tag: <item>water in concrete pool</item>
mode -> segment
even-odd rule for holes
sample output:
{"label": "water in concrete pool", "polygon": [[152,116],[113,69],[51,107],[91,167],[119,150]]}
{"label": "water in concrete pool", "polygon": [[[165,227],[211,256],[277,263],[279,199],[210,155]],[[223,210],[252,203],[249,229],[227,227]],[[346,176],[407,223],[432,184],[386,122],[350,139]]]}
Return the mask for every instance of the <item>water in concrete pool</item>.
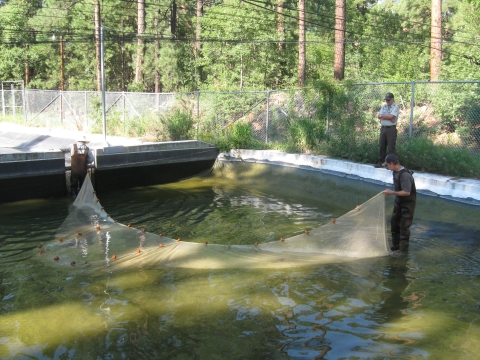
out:
{"label": "water in concrete pool", "polygon": [[[0,358],[74,358],[255,359],[350,358],[354,359],[391,358],[474,359],[480,351],[480,254],[480,208],[419,194],[410,247],[408,255],[337,261],[284,269],[200,269],[136,266],[118,271],[92,271],[81,266],[61,267],[54,261],[41,261],[40,250],[59,242],[54,236],[68,213],[69,199],[34,200],[0,205],[0,262],[1,287]],[[296,169],[254,164],[238,164],[234,166],[219,166],[211,174],[173,184],[98,194],[102,204],[115,219],[124,224],[188,241],[213,244],[253,244],[296,235],[337,218],[382,190],[379,185]],[[391,198],[386,204],[386,214],[391,214]],[[106,252],[106,245],[98,242],[98,250]]]}

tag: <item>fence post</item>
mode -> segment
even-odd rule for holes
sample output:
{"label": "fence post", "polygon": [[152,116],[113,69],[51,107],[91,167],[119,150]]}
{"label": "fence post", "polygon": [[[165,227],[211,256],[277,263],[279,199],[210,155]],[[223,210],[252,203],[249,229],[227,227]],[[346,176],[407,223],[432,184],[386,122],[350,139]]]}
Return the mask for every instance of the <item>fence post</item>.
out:
{"label": "fence post", "polygon": [[2,90],[1,88],[2,92],[2,112],[4,118],[5,116],[5,101],[4,90],[3,81],[2,83]]}
{"label": "fence post", "polygon": [[16,106],[15,101],[15,96],[14,85],[12,82],[11,87],[12,104],[12,111],[13,119],[17,118],[16,117],[16,113],[15,106]]}
{"label": "fence post", "polygon": [[26,105],[26,95],[24,83],[22,81],[22,105],[24,116],[24,121],[26,124],[27,120]]}
{"label": "fence post", "polygon": [[409,134],[409,138],[410,140],[412,136],[413,124],[413,114],[415,103],[415,82],[412,82],[411,87],[411,102],[410,119]]}
{"label": "fence post", "polygon": [[267,90],[266,97],[267,102],[266,115],[266,143],[268,143],[268,138],[269,120],[269,106],[270,90]]}
{"label": "fence post", "polygon": [[329,134],[329,93],[327,96],[327,101],[326,124],[326,128],[325,132],[326,140],[328,140]]}
{"label": "fence post", "polygon": [[198,141],[199,137],[199,133],[200,121],[199,115],[200,117],[200,91],[197,91],[197,100],[196,109],[197,115],[196,113],[197,121],[197,126],[196,133],[197,131],[196,138]]}
{"label": "fence post", "polygon": [[85,128],[88,128],[89,124],[88,123],[87,106],[87,93],[88,92],[84,91],[84,106],[85,122]]}

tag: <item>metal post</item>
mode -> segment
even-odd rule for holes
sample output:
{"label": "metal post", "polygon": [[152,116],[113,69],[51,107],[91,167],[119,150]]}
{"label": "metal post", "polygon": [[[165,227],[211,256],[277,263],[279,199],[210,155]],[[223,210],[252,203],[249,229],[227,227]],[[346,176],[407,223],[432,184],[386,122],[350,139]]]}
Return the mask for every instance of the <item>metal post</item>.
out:
{"label": "metal post", "polygon": [[27,120],[26,103],[26,96],[25,87],[23,81],[22,82],[22,105],[24,116],[24,122],[26,123],[28,119]]}
{"label": "metal post", "polygon": [[88,123],[87,106],[87,93],[85,90],[84,95],[84,106],[85,122],[85,128],[88,128]]}
{"label": "metal post", "polygon": [[328,141],[329,129],[329,95],[327,95],[327,107],[326,124],[326,128],[325,132],[326,138]]}
{"label": "metal post", "polygon": [[63,124],[64,112],[63,96],[63,92],[64,91],[60,90],[60,94],[59,98],[60,104],[60,123]]}
{"label": "metal post", "polygon": [[3,81],[2,84],[2,112],[4,118],[5,116],[5,103],[4,88]]}
{"label": "metal post", "polygon": [[269,106],[270,90],[268,90],[266,96],[267,103],[266,112],[266,143],[268,143],[268,138],[269,120]]}
{"label": "metal post", "polygon": [[106,121],[105,100],[105,86],[104,65],[104,51],[103,30],[103,25],[101,25],[100,30],[100,42],[101,70],[101,84],[102,92],[101,90],[102,102],[102,117],[103,129],[104,143],[108,146],[106,139]]}
{"label": "metal post", "polygon": [[412,136],[413,124],[413,115],[415,103],[415,82],[412,82],[411,85],[411,101],[410,118],[409,137],[410,140]]}
{"label": "metal post", "polygon": [[12,100],[12,114],[14,120],[16,118],[15,103],[15,96],[14,85],[12,82],[11,86]]}
{"label": "metal post", "polygon": [[200,91],[197,91],[197,104],[196,108],[197,112],[196,116],[197,118],[197,132],[196,137],[198,141],[199,135],[199,129],[200,123],[199,125],[200,108]]}

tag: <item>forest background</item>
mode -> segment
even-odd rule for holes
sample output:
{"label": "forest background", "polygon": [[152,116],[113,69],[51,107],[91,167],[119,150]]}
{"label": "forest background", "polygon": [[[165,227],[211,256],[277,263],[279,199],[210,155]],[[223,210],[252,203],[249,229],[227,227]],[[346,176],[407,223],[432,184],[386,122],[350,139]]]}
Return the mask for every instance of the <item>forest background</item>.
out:
{"label": "forest background", "polygon": [[[318,0],[226,0],[222,1],[206,0],[0,0],[0,80],[23,80],[27,89],[100,91],[100,41],[103,36],[105,81],[108,91],[159,93],[174,92],[219,92],[316,88],[321,93],[338,99],[335,106],[342,107],[351,103],[348,97],[350,83],[403,82],[437,80],[478,80],[480,76],[480,0],[404,0],[400,1]],[[319,152],[363,162],[375,162],[378,143],[375,136],[352,148],[347,136],[338,144],[335,137],[325,137],[325,115],[322,104],[318,104],[318,114],[304,123],[300,117],[290,124],[289,139],[281,144],[260,144],[252,138],[250,124],[243,122],[232,124],[219,136],[206,135],[205,139],[215,142],[223,149],[235,147],[275,147],[288,151]],[[170,129],[170,138],[186,138],[194,122],[190,113],[176,108],[170,115],[161,115],[160,122]],[[479,161],[472,149],[477,149],[480,136],[473,134],[467,145],[468,149],[462,162],[465,168],[448,170],[458,175],[480,176],[471,170],[471,160]],[[460,134],[469,124],[468,116],[449,116],[435,131]],[[441,47],[433,41],[432,6],[436,2],[441,4],[441,20],[436,27],[440,32]],[[423,142],[418,151],[447,152],[437,140],[438,136]],[[476,87],[473,122],[475,130],[480,127],[480,107]],[[406,156],[405,161],[413,167],[430,170],[419,157]],[[432,76],[432,50],[435,46],[441,49],[438,68]],[[356,132],[355,126],[344,113],[339,119],[345,122],[344,132]],[[443,99],[456,108],[464,106],[466,97],[459,99]],[[459,146],[451,154],[441,153],[457,163]],[[413,152],[410,140],[404,154]],[[151,119],[141,124],[156,123]],[[463,111],[472,115],[471,108]],[[381,105],[382,92],[378,99]]]}

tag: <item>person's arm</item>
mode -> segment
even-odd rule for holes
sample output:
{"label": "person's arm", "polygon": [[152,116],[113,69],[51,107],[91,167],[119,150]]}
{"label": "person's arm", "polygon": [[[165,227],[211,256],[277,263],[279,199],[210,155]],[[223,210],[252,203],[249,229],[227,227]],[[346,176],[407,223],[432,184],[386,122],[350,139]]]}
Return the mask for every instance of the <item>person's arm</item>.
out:
{"label": "person's arm", "polygon": [[384,190],[384,192],[387,195],[406,196],[409,196],[410,194],[411,193],[403,190],[399,191],[393,191],[389,189]]}

